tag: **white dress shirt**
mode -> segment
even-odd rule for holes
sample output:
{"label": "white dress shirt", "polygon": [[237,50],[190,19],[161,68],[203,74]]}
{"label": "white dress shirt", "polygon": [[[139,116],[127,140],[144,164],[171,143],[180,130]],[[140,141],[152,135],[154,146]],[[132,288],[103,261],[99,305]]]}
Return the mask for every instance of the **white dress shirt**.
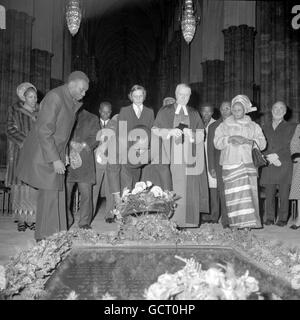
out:
{"label": "white dress shirt", "polygon": [[137,105],[133,103],[133,108],[135,113],[138,119],[139,117],[140,119],[141,114],[143,110],[143,105],[139,106],[137,106]]}

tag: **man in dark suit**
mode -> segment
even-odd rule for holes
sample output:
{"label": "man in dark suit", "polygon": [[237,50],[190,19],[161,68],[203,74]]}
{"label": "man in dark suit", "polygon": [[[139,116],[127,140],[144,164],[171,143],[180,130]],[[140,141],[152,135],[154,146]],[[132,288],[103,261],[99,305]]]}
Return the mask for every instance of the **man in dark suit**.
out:
{"label": "man in dark suit", "polygon": [[20,179],[26,183],[38,189],[35,238],[38,241],[47,237],[57,232],[67,229],[67,223],[64,180],[65,174],[66,149],[76,118],[76,113],[82,104],[79,102],[84,96],[89,87],[89,79],[83,72],[75,71],[70,74],[67,83],[48,92],[40,105],[40,110],[37,121],[29,133],[25,141],[21,152],[17,170],[17,174]]}
{"label": "man in dark suit", "polygon": [[[96,182],[93,186],[93,204],[94,216],[97,215],[99,198],[106,198],[106,204],[105,221],[110,223],[112,218],[109,213],[112,208],[112,199],[109,199],[112,197],[108,190],[106,170],[106,163],[99,163],[97,160],[95,154],[96,172]],[[110,123],[110,119],[112,111],[112,106],[110,102],[105,101],[100,103],[99,110],[99,120],[100,130],[105,128],[109,128]]]}
{"label": "man in dark suit", "polygon": [[269,166],[262,168],[260,184],[265,187],[266,201],[266,210],[264,220],[266,225],[274,224],[275,216],[275,197],[277,186],[279,191],[279,197],[280,203],[278,212],[276,225],[281,227],[287,224],[289,204],[289,194],[292,176],[292,172],[293,166],[290,151],[290,143],[296,127],[296,124],[285,121],[284,117],[287,111],[286,103],[279,101],[272,106],[272,122],[265,124],[262,128],[268,143],[266,150],[264,152],[270,162]]}
{"label": "man in dark suit", "polygon": [[221,118],[217,120],[210,125],[208,129],[207,142],[207,150],[208,168],[209,172],[212,177],[217,179],[217,205],[221,204],[220,205],[221,213],[221,222],[224,228],[226,228],[229,226],[226,207],[224,189],[224,185],[222,175],[222,168],[219,163],[221,151],[215,148],[213,140],[214,140],[215,132],[217,128],[227,117],[231,115],[231,103],[228,101],[223,101],[220,107]]}
{"label": "man in dark suit", "polygon": [[[145,88],[139,85],[134,85],[129,94],[129,98],[133,103],[129,106],[121,108],[118,118],[117,130],[116,135],[118,148],[117,163],[108,163],[107,169],[109,189],[114,198],[114,203],[120,201],[121,192],[126,187],[130,189],[134,187],[135,183],[139,181],[141,176],[142,170],[140,166],[127,166],[127,163],[130,162],[128,151],[129,151],[130,143],[128,143],[130,132],[135,128],[139,126],[145,126],[151,130],[154,120],[154,114],[153,110],[143,105],[143,103],[146,97],[146,92]],[[123,171],[127,173],[122,175],[122,165],[126,166]]]}
{"label": "man in dark suit", "polygon": [[[209,193],[209,198],[210,214],[202,214],[201,217],[202,222],[213,223],[218,223],[220,213],[219,208],[218,196],[217,187],[217,180],[215,176],[211,176],[207,165],[206,167],[208,179]],[[208,141],[207,137],[208,135],[209,128],[216,120],[212,117],[214,113],[214,107],[208,103],[204,103],[200,108],[200,114],[205,127],[205,148],[206,162],[208,161],[208,157],[207,153],[208,147],[208,143],[213,143],[213,141]]]}
{"label": "man in dark suit", "polygon": [[90,229],[90,225],[93,217],[92,186],[96,181],[95,172],[94,149],[98,143],[96,139],[96,136],[99,129],[99,124],[97,116],[94,115],[83,109],[79,113],[72,136],[70,144],[70,165],[68,168],[67,177],[66,192],[67,196],[68,226],[70,228],[74,221],[71,205],[72,205],[72,191],[76,183],[80,194],[80,210],[79,214],[80,218],[78,224],[79,228]]}

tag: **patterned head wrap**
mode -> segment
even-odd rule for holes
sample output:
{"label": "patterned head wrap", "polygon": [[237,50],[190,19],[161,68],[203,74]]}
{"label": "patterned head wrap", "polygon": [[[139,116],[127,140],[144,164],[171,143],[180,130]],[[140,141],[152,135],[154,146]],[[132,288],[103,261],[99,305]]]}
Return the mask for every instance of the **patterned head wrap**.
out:
{"label": "patterned head wrap", "polygon": [[25,97],[24,94],[27,90],[27,89],[32,88],[37,92],[37,91],[36,87],[32,84],[28,82],[23,82],[25,83],[22,83],[18,86],[16,90],[17,96],[18,96],[20,100],[24,102],[25,101]]}
{"label": "patterned head wrap", "polygon": [[237,95],[237,96],[233,98],[231,103],[231,107],[236,103],[238,102],[242,104],[244,108],[245,112],[245,114],[252,112],[257,110],[257,108],[252,106],[252,104],[249,98],[245,95]]}

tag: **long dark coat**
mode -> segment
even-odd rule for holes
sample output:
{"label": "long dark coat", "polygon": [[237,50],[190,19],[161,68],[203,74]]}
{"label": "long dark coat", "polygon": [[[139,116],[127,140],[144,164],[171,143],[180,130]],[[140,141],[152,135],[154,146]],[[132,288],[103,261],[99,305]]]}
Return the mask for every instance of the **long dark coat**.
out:
{"label": "long dark coat", "polygon": [[85,142],[89,147],[89,149],[84,148],[80,153],[82,164],[80,168],[72,169],[69,165],[67,176],[67,182],[81,182],[95,184],[95,169],[94,148],[97,146],[98,142],[96,139],[96,135],[100,128],[99,124],[98,117],[85,110],[81,110],[78,114],[77,120],[70,140],[81,143]]}
{"label": "long dark coat", "polygon": [[6,178],[5,180],[6,186],[17,185],[21,184],[21,181],[17,178],[16,173],[16,168],[20,154],[20,150],[23,144],[25,139],[29,132],[34,122],[36,122],[37,116],[37,111],[31,113],[22,107],[22,102],[18,102],[9,107],[8,111],[7,126],[7,137],[8,141],[7,156],[7,165]]}
{"label": "long dark coat", "polygon": [[22,147],[19,161],[17,169],[17,174],[20,179],[30,185],[38,189],[55,190],[63,190],[64,179],[64,175],[56,174],[53,167],[53,162],[59,159],[65,163],[66,149],[76,117],[76,113],[82,104],[72,98],[69,92],[67,85],[63,85],[52,90],[45,96],[41,103],[37,121],[30,131]]}
{"label": "long dark coat", "polygon": [[267,141],[267,147],[264,152],[264,154],[269,154],[274,153],[278,154],[280,162],[283,164],[279,167],[272,165],[262,168],[260,183],[261,185],[274,184],[291,184],[292,173],[293,167],[291,158],[290,147],[290,143],[296,128],[296,124],[288,122],[284,120],[276,127],[275,131],[272,126],[272,122],[265,124],[262,129]]}
{"label": "long dark coat", "polygon": [[216,128],[222,123],[223,119],[221,118],[210,124],[208,128],[207,141],[207,153],[208,163],[207,163],[210,174],[213,168],[216,172],[217,176],[221,177],[222,175],[222,166],[218,163],[220,162],[220,158],[221,150],[216,149],[213,142],[215,134]]}
{"label": "long dark coat", "polygon": [[[186,188],[186,194],[187,196],[185,206],[185,220],[187,224],[198,225],[199,222],[200,212],[205,213],[209,213],[209,204],[208,185],[204,152],[204,144],[202,142],[202,152],[199,156],[204,160],[201,163],[202,167],[198,170],[202,173],[195,175],[187,175],[186,184],[185,186],[181,186],[180,188]],[[173,128],[175,113],[175,105],[173,104],[162,108],[158,113],[154,122],[154,126],[158,128],[164,128],[169,129]],[[194,130],[199,129],[204,129],[204,126],[199,114],[196,110],[187,106],[187,110],[189,115],[190,129]],[[174,185],[174,180],[173,182],[173,189],[178,187]],[[193,148],[196,146],[193,144]]]}

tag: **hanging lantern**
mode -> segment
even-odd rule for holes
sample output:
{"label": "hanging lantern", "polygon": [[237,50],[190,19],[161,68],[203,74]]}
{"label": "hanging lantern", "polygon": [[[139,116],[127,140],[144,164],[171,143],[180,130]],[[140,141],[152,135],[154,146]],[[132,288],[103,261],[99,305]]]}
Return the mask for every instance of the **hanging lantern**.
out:
{"label": "hanging lantern", "polygon": [[70,0],[67,5],[66,10],[66,15],[67,25],[70,32],[73,37],[78,31],[80,26],[82,15],[82,14],[80,6],[80,1],[78,0]]}
{"label": "hanging lantern", "polygon": [[184,39],[189,44],[192,40],[194,36],[197,24],[200,19],[199,17],[196,18],[195,14],[194,16],[193,1],[191,0],[185,0],[185,3],[182,11],[181,22],[181,27]]}

